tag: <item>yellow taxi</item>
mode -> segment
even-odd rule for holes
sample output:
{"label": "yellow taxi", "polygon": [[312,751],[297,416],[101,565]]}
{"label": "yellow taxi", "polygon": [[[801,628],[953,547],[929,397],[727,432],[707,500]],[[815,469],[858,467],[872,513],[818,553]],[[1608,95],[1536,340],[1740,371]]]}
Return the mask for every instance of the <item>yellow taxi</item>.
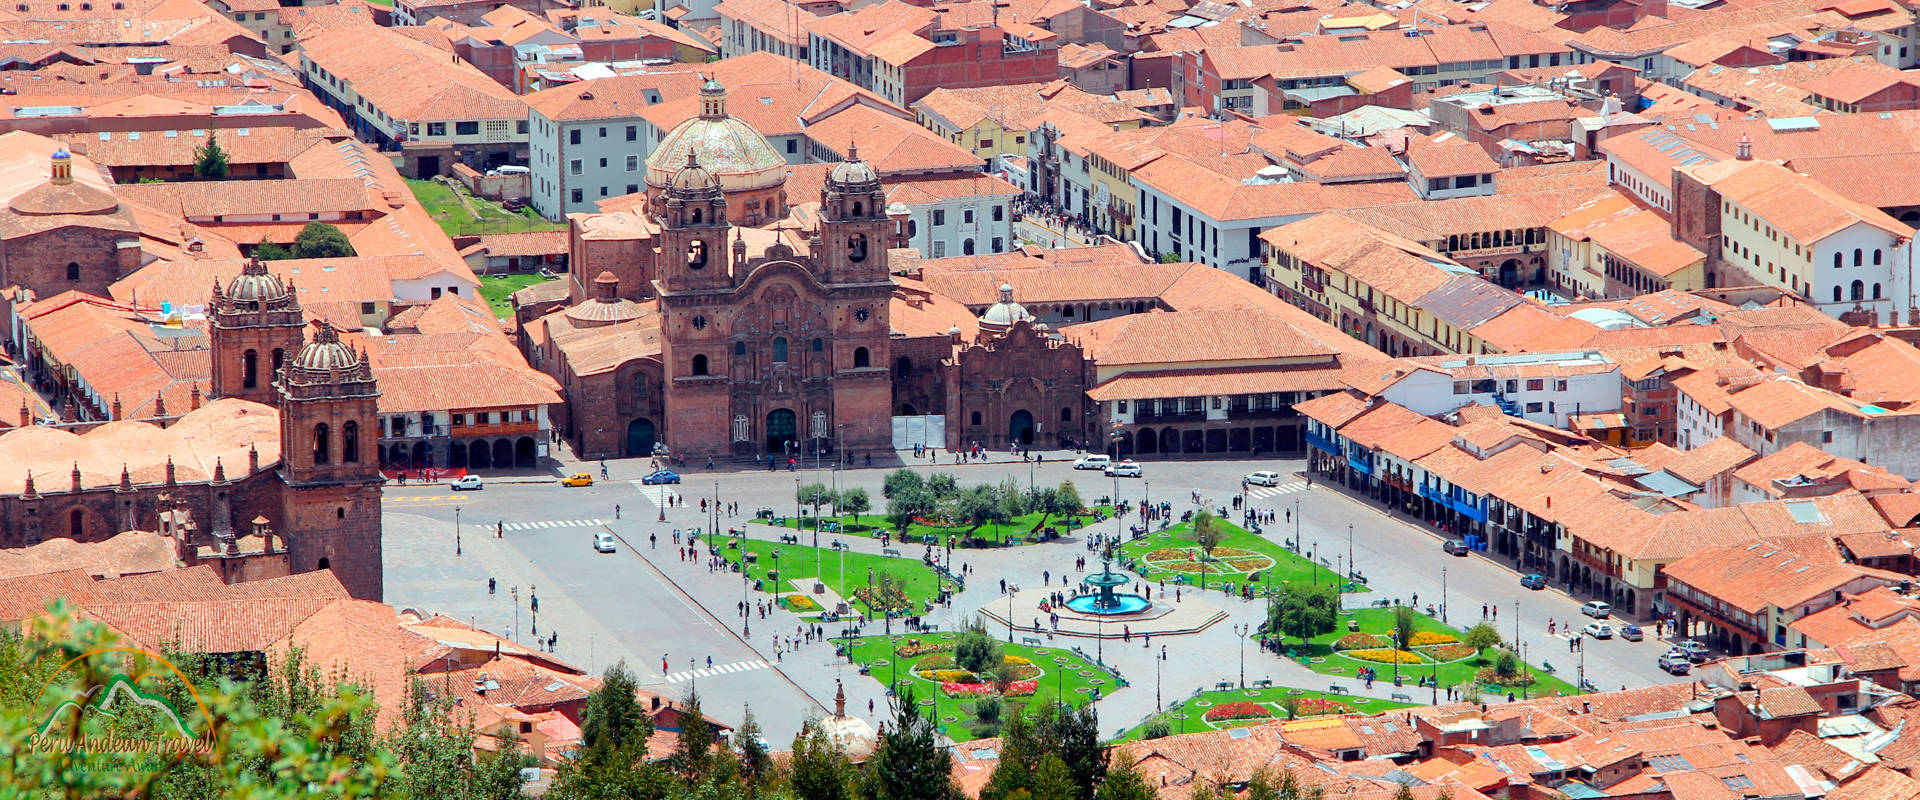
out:
{"label": "yellow taxi", "polygon": [[593,485],[595,479],[588,473],[583,472],[573,474],[559,481],[563,486],[574,487],[581,487]]}

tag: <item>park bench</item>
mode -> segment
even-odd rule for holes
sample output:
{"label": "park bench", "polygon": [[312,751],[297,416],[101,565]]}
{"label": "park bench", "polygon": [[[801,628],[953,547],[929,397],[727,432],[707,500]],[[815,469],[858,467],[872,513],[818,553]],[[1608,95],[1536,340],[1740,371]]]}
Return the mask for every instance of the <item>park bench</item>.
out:
{"label": "park bench", "polygon": [[883,556],[896,557],[900,557],[902,554],[897,548],[883,548],[882,552]]}
{"label": "park bench", "polygon": [[1042,646],[1042,640],[1036,637],[1022,637],[1022,645],[1037,647]]}
{"label": "park bench", "polygon": [[1330,684],[1327,690],[1328,694],[1351,695],[1351,689],[1343,685],[1337,684]]}
{"label": "park bench", "polygon": [[848,550],[849,546],[845,543],[835,539],[831,544],[831,549],[842,550]]}
{"label": "park bench", "polygon": [[840,524],[835,522],[824,522],[819,525],[819,530],[830,532],[839,532],[843,529]]}
{"label": "park bench", "polygon": [[1359,624],[1357,620],[1349,619],[1347,622],[1347,629],[1351,632],[1359,632]]}
{"label": "park bench", "polygon": [[1410,703],[1414,702],[1409,694],[1402,692],[1395,692],[1390,695],[1391,700]]}
{"label": "park bench", "polygon": [[1550,662],[1543,661],[1540,667],[1541,671],[1550,674],[1554,674],[1555,669]]}
{"label": "park bench", "polygon": [[754,552],[748,551],[744,556],[747,563],[752,564],[757,564],[758,560],[759,554]]}
{"label": "park bench", "polygon": [[797,535],[791,534],[784,534],[780,537],[780,541],[787,544],[798,544],[799,539],[798,539]]}
{"label": "park bench", "polygon": [[1272,679],[1269,678],[1265,679],[1256,680],[1254,684],[1257,688],[1270,688],[1274,685]]}
{"label": "park bench", "polygon": [[1216,683],[1216,690],[1224,691],[1232,689],[1234,685],[1233,681],[1227,680],[1221,680]]}

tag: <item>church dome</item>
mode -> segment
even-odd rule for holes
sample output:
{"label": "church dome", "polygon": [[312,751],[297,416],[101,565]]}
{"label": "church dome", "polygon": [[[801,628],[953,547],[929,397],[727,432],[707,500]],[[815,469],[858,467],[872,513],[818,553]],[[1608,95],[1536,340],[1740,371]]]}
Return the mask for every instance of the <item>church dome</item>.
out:
{"label": "church dome", "polygon": [[332,370],[350,370],[361,364],[358,355],[339,339],[337,332],[330,324],[318,323],[315,337],[304,345],[293,360],[293,366],[306,370],[324,372]]}
{"label": "church dome", "polygon": [[264,304],[286,299],[289,295],[289,291],[278,277],[269,272],[261,261],[254,259],[248,261],[243,267],[242,273],[230,281],[225,290],[225,296],[230,299],[240,301],[258,301]]}
{"label": "church dome", "polygon": [[751,125],[727,113],[725,88],[710,79],[700,90],[701,114],[676,126],[647,158],[647,183],[660,189],[670,186],[675,176],[693,158],[713,176],[725,191],[764,189],[785,183],[787,165],[784,159]]}
{"label": "church dome", "polygon": [[74,182],[72,175],[72,157],[65,149],[55,152],[51,157],[50,180],[16,196],[8,206],[15,213],[28,216],[76,215],[93,215],[110,214],[120,209],[119,200],[108,191]]}
{"label": "church dome", "polygon": [[573,306],[565,311],[565,316],[579,327],[596,327],[639,318],[643,315],[643,307],[638,303],[618,296],[619,280],[611,271],[602,271],[593,281],[595,296],[590,300]]}
{"label": "church dome", "polygon": [[868,162],[858,157],[857,144],[850,145],[847,159],[834,165],[829,172],[828,180],[831,189],[868,191],[878,186],[879,178]]}
{"label": "church dome", "polygon": [[981,323],[1002,326],[1007,326],[1021,320],[1032,320],[1033,316],[1020,304],[1013,300],[1013,286],[1003,283],[999,288],[999,301],[987,309],[981,316]]}
{"label": "church dome", "polygon": [[686,164],[674,173],[667,186],[676,195],[684,197],[689,196],[710,196],[719,194],[722,190],[722,186],[717,177],[699,163],[697,151],[688,150]]}

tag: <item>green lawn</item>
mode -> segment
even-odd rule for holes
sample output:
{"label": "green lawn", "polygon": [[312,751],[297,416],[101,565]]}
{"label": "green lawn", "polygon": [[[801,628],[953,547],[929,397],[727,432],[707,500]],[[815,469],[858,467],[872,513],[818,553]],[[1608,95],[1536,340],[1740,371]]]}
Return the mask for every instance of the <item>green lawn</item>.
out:
{"label": "green lawn", "polygon": [[[1273,542],[1226,521],[1216,522],[1226,534],[1214,550],[1215,559],[1205,560],[1191,533],[1191,523],[1180,523],[1122,546],[1121,555],[1134,561],[1137,573],[1149,580],[1172,580],[1183,578],[1187,584],[1236,590],[1247,583],[1251,575],[1258,573],[1258,580],[1251,583],[1255,592],[1292,582],[1331,584],[1337,579],[1333,570],[1317,565]],[[1354,584],[1353,591],[1369,591],[1363,584]]]}
{"label": "green lawn", "polygon": [[523,288],[549,281],[536,273],[492,275],[479,276],[481,284],[480,293],[498,317],[504,318],[512,315],[513,311],[510,301],[511,294]]}
{"label": "green lawn", "polygon": [[[957,742],[998,735],[997,725],[977,718],[973,699],[947,696],[936,682],[911,673],[912,666],[943,653],[922,653],[907,657],[898,656],[898,649],[912,642],[937,645],[958,637],[954,631],[894,636],[869,636],[855,639],[851,648],[852,660],[867,667],[871,676],[884,685],[893,685],[896,678],[911,688],[922,709],[933,712],[944,732]],[[1070,647],[1035,647],[1002,643],[1004,654],[1026,658],[1042,670],[1034,680],[1034,695],[1007,699],[1003,722],[1017,704],[1047,704],[1063,699],[1074,708],[1089,702],[1096,687],[1105,698],[1120,688],[1116,678],[1075,654]]]}
{"label": "green lawn", "polygon": [[[794,594],[790,581],[819,577],[829,588],[845,597],[854,607],[866,610],[870,619],[882,616],[879,612],[853,597],[853,590],[876,584],[880,575],[889,574],[901,582],[916,611],[927,601],[936,598],[943,579],[916,557],[888,557],[748,539],[744,546],[748,552],[755,554],[756,562],[745,566],[749,580],[763,580],[774,565],[773,552],[779,552],[778,566],[782,574],[777,593],[782,596]],[[728,539],[723,551],[730,562],[739,562],[738,539]],[[825,574],[816,574],[816,559]]]}
{"label": "green lawn", "polygon": [[[1379,681],[1391,681],[1394,670],[1393,665],[1354,658],[1335,651],[1334,644],[1351,633],[1348,629],[1348,620],[1357,620],[1360,633],[1387,635],[1392,631],[1394,610],[1390,608],[1367,608],[1341,612],[1336,631],[1313,638],[1304,652],[1295,641],[1287,644],[1287,652],[1297,660],[1306,659],[1303,665],[1317,673],[1351,679],[1365,666],[1376,670]],[[1442,663],[1437,666],[1437,678],[1442,688],[1473,683],[1479,670],[1492,664],[1499,651],[1491,649],[1485,652],[1485,658],[1475,657]],[[1526,690],[1529,697],[1550,693],[1575,694],[1572,684],[1528,664],[1526,668],[1536,681]],[[1402,664],[1400,670],[1409,690],[1414,689],[1418,677],[1436,675],[1436,668],[1428,654],[1415,649],[1424,661],[1420,664]],[[1462,637],[1461,631],[1417,612],[1414,617],[1416,632],[1426,631]],[[1490,695],[1494,693],[1489,686],[1486,691]]]}
{"label": "green lawn", "polygon": [[[980,527],[969,534],[966,526],[946,528],[927,525],[916,522],[909,525],[904,536],[897,536],[896,540],[919,544],[924,543],[927,536],[933,536],[935,543],[943,544],[948,536],[974,537],[990,543],[1015,539],[1019,543],[1027,543],[1023,536],[1042,525],[1042,514],[1032,513],[1013,518],[1009,524],[997,526],[991,524]],[[874,528],[892,530],[892,524],[886,516],[875,514],[824,516],[823,523],[839,524],[841,532],[851,536],[872,537]],[[1046,527],[1058,527],[1066,533],[1096,522],[1094,515],[1081,515],[1070,519],[1056,515],[1048,515],[1045,519]],[[802,519],[786,516],[776,518],[783,527],[811,531],[814,521],[811,517]],[[1111,520],[1112,507],[1100,506],[1092,510],[1108,514]],[[755,519],[756,524],[775,524],[765,520]]]}
{"label": "green lawn", "polygon": [[464,188],[456,190],[437,182],[408,179],[407,183],[417,199],[449,236],[553,230],[565,229],[565,224],[548,222],[529,207],[517,213],[508,211],[499,204],[485,199],[468,197],[477,214],[469,211],[461,201],[461,195],[466,194]]}
{"label": "green lawn", "polygon": [[[1198,692],[1188,698],[1172,700],[1165,712],[1152,715],[1120,736],[1117,742],[1132,741],[1143,737],[1148,727],[1157,719],[1166,722],[1170,733],[1175,734],[1252,725],[1287,719],[1286,711],[1280,705],[1282,699],[1289,696],[1302,701],[1315,701],[1339,704],[1344,710],[1320,710],[1309,706],[1297,709],[1299,719],[1326,713],[1358,713],[1367,714],[1407,707],[1411,704],[1361,697],[1334,695],[1324,692],[1277,686],[1270,688],[1256,688]],[[1271,717],[1212,721],[1205,718],[1209,710],[1232,702],[1250,702],[1265,706]]]}

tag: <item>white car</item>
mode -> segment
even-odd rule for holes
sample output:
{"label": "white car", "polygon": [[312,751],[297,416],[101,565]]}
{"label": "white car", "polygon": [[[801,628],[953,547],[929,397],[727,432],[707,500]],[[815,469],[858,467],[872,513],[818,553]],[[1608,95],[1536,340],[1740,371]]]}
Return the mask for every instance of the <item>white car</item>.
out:
{"label": "white car", "polygon": [[1602,622],[1595,622],[1584,626],[1583,633],[1597,639],[1610,639],[1614,637],[1615,629],[1610,624]]}
{"label": "white car", "polygon": [[454,491],[473,490],[479,490],[483,488],[483,481],[479,476],[470,474],[459,477],[449,483],[449,488]]}
{"label": "white car", "polygon": [[1112,462],[1111,456],[1103,454],[1085,454],[1073,463],[1073,468],[1077,470],[1105,470]]}
{"label": "white car", "polygon": [[1131,460],[1124,460],[1109,465],[1104,469],[1104,474],[1111,477],[1142,477],[1142,467],[1136,462]]}
{"label": "white car", "polygon": [[1279,473],[1272,471],[1256,471],[1245,476],[1244,481],[1250,485],[1271,487],[1277,485],[1280,481],[1281,477]]}
{"label": "white car", "polygon": [[594,548],[597,552],[604,553],[611,553],[616,552],[616,547],[615,540],[612,534],[604,531],[595,534],[594,539]]}

